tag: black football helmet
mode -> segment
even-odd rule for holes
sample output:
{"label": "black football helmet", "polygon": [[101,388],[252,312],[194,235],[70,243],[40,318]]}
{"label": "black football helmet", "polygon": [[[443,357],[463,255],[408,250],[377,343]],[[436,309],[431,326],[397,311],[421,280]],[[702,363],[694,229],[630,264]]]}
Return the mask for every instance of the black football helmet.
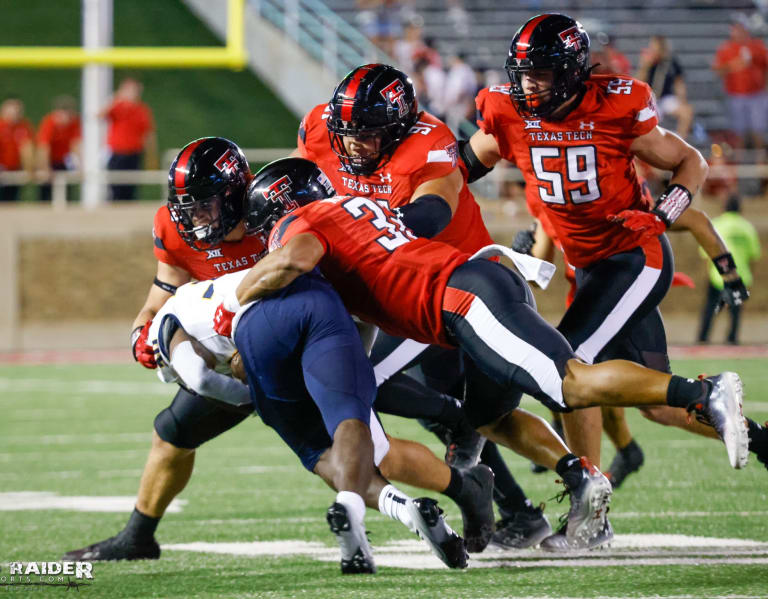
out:
{"label": "black football helmet", "polygon": [[193,249],[200,251],[219,245],[243,218],[245,214],[245,191],[251,176],[249,165],[242,151],[235,143],[220,137],[206,137],[191,142],[182,149],[170,167],[168,182],[168,206],[180,236]]}
{"label": "black football helmet", "polygon": [[[358,67],[345,76],[334,91],[328,107],[330,112],[327,123],[331,145],[346,170],[355,175],[370,175],[383,165],[391,156],[399,142],[402,141],[419,117],[418,103],[412,82],[408,76],[393,67],[382,64],[369,64]],[[379,151],[372,156],[352,156],[345,148],[343,137],[362,138],[380,134]]]}
{"label": "black football helmet", "polygon": [[[511,82],[510,95],[513,103],[521,116],[546,118],[575,94],[580,92],[584,82],[590,77],[589,53],[590,39],[579,22],[563,14],[549,13],[533,17],[518,30],[512,41],[505,67]],[[537,69],[553,71],[553,82],[551,88],[526,95],[522,85],[522,74]]]}
{"label": "black football helmet", "polygon": [[314,201],[335,196],[335,191],[329,179],[314,162],[301,158],[284,158],[266,165],[255,174],[247,189],[246,196],[247,205],[246,226],[248,234],[258,236],[266,247],[271,230],[280,218],[298,208]]}

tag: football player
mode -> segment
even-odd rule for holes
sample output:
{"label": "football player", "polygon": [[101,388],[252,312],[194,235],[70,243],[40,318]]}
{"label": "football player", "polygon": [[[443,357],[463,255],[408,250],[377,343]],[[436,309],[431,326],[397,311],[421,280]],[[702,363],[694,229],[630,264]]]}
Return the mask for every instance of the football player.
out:
{"label": "football player", "polygon": [[[315,106],[301,121],[295,155],[312,160],[326,173],[339,194],[367,197],[408,214],[409,222],[417,234],[441,241],[472,254],[492,242],[458,159],[456,138],[440,119],[419,108],[412,82],[406,74],[388,65],[368,64],[353,69],[336,87],[329,102]],[[380,333],[371,355],[379,387],[376,403],[377,411],[403,416],[426,419],[448,446],[446,461],[458,467],[471,467],[480,459],[495,472],[495,492],[505,526],[494,535],[496,539],[507,539],[506,546],[526,547],[537,543],[552,530],[542,511],[534,506],[514,479],[493,443],[487,444],[466,422],[459,403],[449,395],[464,396],[463,358],[457,351],[434,347]],[[491,530],[473,531],[465,527],[464,534],[470,552],[482,551],[491,537]],[[426,388],[402,371],[418,364],[430,388]],[[467,392],[489,393],[491,389],[468,384]],[[512,416],[521,419],[520,427],[526,428],[525,413],[521,411]]]}
{"label": "football player", "polygon": [[[247,273],[234,295],[228,296],[217,311],[217,333],[229,334],[229,324],[242,303],[270,295],[317,266],[338,291],[351,313],[391,334],[430,344],[461,347],[488,378],[503,388],[518,388],[557,412],[602,405],[669,405],[685,408],[706,418],[724,440],[731,465],[736,468],[745,466],[747,433],[741,414],[742,392],[739,375],[729,372],[695,381],[653,370],[628,361],[614,360],[592,365],[578,359],[564,337],[537,315],[529,287],[517,273],[491,260],[475,259],[445,244],[417,237],[396,213],[368,198],[318,195],[314,202],[306,192],[314,179],[325,177],[313,163],[292,157],[265,166],[249,185],[248,197],[254,222],[269,238],[271,253]],[[467,408],[482,434],[558,472],[572,500],[563,542],[557,534],[542,541],[542,548],[558,551],[601,544],[612,535],[606,514],[611,492],[610,482],[585,458],[576,458],[540,418],[535,440],[530,430],[523,435],[506,416],[517,408],[518,397],[492,395],[486,398],[470,397]],[[527,262],[512,254],[518,268],[527,269]]]}
{"label": "football player", "polygon": [[162,381],[176,382],[202,397],[235,405],[253,407],[267,424],[274,428],[310,471],[322,477],[338,494],[326,517],[341,546],[341,573],[374,573],[375,565],[363,523],[365,504],[403,523],[427,541],[434,553],[450,567],[466,567],[466,553],[462,539],[448,527],[436,502],[428,498],[411,499],[373,470],[383,462],[390,449],[386,435],[370,407],[376,392],[373,371],[356,328],[331,285],[315,273],[298,280],[280,293],[245,308],[239,315],[240,360],[248,374],[250,389],[230,376],[230,362],[237,349],[230,339],[217,335],[211,326],[215,308],[227,293],[232,293],[247,272],[243,271],[208,281],[185,284],[158,312],[148,332]]}
{"label": "football player", "polygon": [[[155,255],[158,260],[157,275],[135,323],[132,346],[135,359],[148,368],[156,367],[152,346],[147,344],[147,336],[154,317],[179,286],[193,279],[205,280],[250,267],[265,254],[265,245],[259,235],[246,230],[244,195],[251,173],[243,153],[236,144],[219,136],[195,140],[182,149],[170,167],[168,204],[158,209],[153,230]],[[66,553],[65,560],[115,560],[158,559],[161,550],[153,535],[170,502],[184,489],[192,474],[196,448],[242,422],[253,410],[247,405],[240,408],[207,400],[181,386],[171,404],[155,417],[151,449],[141,479],[135,508],[123,530],[113,537]],[[399,439],[398,449],[389,460],[383,474],[407,483],[441,492],[455,501],[469,530],[490,528],[493,521],[491,500],[492,474],[481,467],[468,474],[446,467],[421,445]]]}
{"label": "football player", "polygon": [[[669,288],[673,275],[673,257],[664,233],[683,213],[707,176],[707,163],[698,151],[676,135],[658,126],[658,116],[650,86],[633,78],[590,74],[589,37],[577,21],[562,14],[541,14],[527,21],[513,37],[505,67],[511,83],[482,90],[476,99],[479,129],[461,149],[472,181],[480,177],[504,157],[523,171],[529,200],[539,204],[557,233],[568,263],[576,268],[577,293],[558,327],[581,360],[590,363],[616,358],[632,360],[663,372],[670,372],[664,328],[657,306]],[[563,415],[568,442],[580,453],[599,461],[600,450],[601,416],[598,409]],[[635,156],[657,168],[673,172],[668,186],[652,206],[646,205],[634,162]]]}

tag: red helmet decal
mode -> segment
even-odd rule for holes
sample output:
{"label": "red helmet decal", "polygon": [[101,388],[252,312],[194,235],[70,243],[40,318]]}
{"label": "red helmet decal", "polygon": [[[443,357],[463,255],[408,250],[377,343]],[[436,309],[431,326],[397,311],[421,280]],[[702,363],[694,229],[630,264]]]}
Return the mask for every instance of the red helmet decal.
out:
{"label": "red helmet decal", "polygon": [[235,170],[238,162],[238,157],[234,151],[228,148],[225,153],[215,161],[214,165],[216,169],[223,173],[230,173]]}
{"label": "red helmet decal", "polygon": [[558,34],[560,38],[563,42],[566,48],[571,49],[578,52],[583,47],[578,25],[574,25],[563,31]]}
{"label": "red helmet decal", "polygon": [[403,117],[407,114],[408,108],[404,98],[405,92],[403,82],[398,79],[397,78],[380,91],[380,93],[386,100],[392,104],[397,105],[398,109],[398,116]]}
{"label": "red helmet decal", "polygon": [[298,208],[297,202],[290,197],[292,181],[287,175],[285,175],[277,180],[261,193],[266,200],[273,202],[280,202],[286,210]]}

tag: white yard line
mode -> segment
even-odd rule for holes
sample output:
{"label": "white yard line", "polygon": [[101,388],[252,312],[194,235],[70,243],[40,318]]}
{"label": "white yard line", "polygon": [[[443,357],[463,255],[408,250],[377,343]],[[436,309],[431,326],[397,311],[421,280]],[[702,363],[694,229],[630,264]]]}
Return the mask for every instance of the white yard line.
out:
{"label": "white yard line", "polygon": [[[63,496],[53,492],[11,492],[9,493],[0,493],[0,511],[56,510],[61,510],[87,512],[122,512],[129,513],[133,510],[136,500],[136,496]],[[180,513],[186,504],[187,500],[173,499],[167,511],[171,513]]]}

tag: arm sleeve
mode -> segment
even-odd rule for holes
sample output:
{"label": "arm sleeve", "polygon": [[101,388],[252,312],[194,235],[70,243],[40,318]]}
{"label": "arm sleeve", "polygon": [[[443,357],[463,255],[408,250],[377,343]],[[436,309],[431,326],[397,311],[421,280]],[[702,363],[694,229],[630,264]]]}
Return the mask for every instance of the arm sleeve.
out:
{"label": "arm sleeve", "polygon": [[171,365],[178,376],[189,389],[202,396],[219,400],[232,405],[239,406],[250,403],[250,393],[248,387],[233,378],[216,372],[207,366],[204,359],[194,351],[191,342],[185,340],[175,348],[171,360]]}

